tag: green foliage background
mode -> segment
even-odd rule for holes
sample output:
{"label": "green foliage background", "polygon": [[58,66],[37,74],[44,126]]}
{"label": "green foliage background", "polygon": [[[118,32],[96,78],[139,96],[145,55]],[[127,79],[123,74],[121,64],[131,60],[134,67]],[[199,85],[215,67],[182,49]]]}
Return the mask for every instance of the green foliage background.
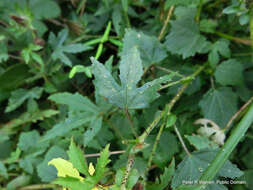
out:
{"label": "green foliage background", "polygon": [[[227,0],[221,1],[201,0],[24,0],[0,0],[0,190],[29,189],[58,189],[57,184],[74,189],[91,189],[95,184],[99,188],[124,189],[180,189],[183,181],[198,180],[211,163],[224,142],[218,134],[231,135],[230,131],[243,117],[247,109],[241,112],[230,128],[226,127],[231,118],[253,95],[253,64],[252,59],[253,37],[253,3],[247,0]],[[251,127],[215,176],[213,180],[229,180],[246,181],[243,185],[216,184],[208,185],[205,189],[214,190],[233,189],[231,190],[253,189],[253,166],[251,161],[253,157],[253,131]],[[58,171],[47,163],[57,156],[69,160],[88,179],[84,184],[69,177],[56,179]],[[200,125],[193,124],[199,118],[209,119],[220,127],[209,135],[201,133]],[[81,166],[81,153],[86,156],[87,163],[94,163],[96,171],[95,176],[88,176],[87,165]],[[102,152],[98,160],[90,154]],[[123,183],[129,169],[126,185]],[[186,148],[181,143],[179,137],[184,141]],[[108,160],[109,152],[114,153]],[[130,168],[129,160],[134,162]],[[74,142],[82,149],[77,148]]]}

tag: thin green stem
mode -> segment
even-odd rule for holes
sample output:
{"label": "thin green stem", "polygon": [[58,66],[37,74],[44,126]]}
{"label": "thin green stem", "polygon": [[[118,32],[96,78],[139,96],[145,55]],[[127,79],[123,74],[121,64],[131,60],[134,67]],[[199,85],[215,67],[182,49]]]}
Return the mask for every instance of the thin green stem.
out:
{"label": "thin green stem", "polygon": [[165,72],[169,74],[174,73],[172,74],[176,74],[174,75],[182,78],[186,77],[185,76],[177,72],[163,67],[159,66],[156,66],[154,67]]}
{"label": "thin green stem", "polygon": [[135,157],[134,153],[130,151],[128,159],[128,161],[126,169],[123,180],[121,184],[121,190],[126,190],[126,184],[130,173],[133,165],[134,163],[134,157]]}
{"label": "thin green stem", "polygon": [[253,3],[251,4],[250,13],[250,22],[249,20],[250,24],[249,22],[250,26],[250,33],[251,47],[253,51]]}
{"label": "thin green stem", "polygon": [[241,113],[250,105],[253,100],[253,96],[238,110],[239,111],[235,113],[229,121],[226,126],[223,130],[223,131],[227,131],[229,129],[233,122],[240,114]]}
{"label": "thin green stem", "polygon": [[174,129],[178,137],[181,144],[185,151],[188,156],[192,156],[191,155],[185,144],[181,135],[176,126],[177,125],[174,125]]}
{"label": "thin green stem", "polygon": [[60,186],[53,184],[37,184],[35,185],[31,185],[20,188],[17,190],[33,190],[48,189],[54,189]]}
{"label": "thin green stem", "polygon": [[196,17],[196,22],[199,23],[200,19],[200,17],[202,9],[203,4],[203,0],[200,0],[200,1],[197,11],[196,15],[195,19]]}
{"label": "thin green stem", "polygon": [[155,142],[153,146],[152,151],[149,157],[147,169],[146,167],[145,177],[148,172],[151,166],[153,158],[157,148],[158,144],[160,140],[160,138],[162,134],[163,130],[165,126],[165,121],[160,128],[160,129],[157,136],[156,137]]}
{"label": "thin green stem", "polygon": [[234,41],[238,43],[241,43],[245,45],[251,45],[251,41],[247,39],[240,38],[232,36],[231,35],[219,32],[215,32],[215,34],[226,39]]}
{"label": "thin green stem", "polygon": [[128,109],[125,109],[125,113],[130,124],[130,127],[133,133],[136,138],[138,137],[136,130],[135,130],[133,122],[128,111]]}
{"label": "thin green stem", "polygon": [[159,35],[158,39],[160,42],[163,38],[165,34],[166,29],[168,25],[170,19],[173,11],[174,10],[174,6],[171,6],[169,10],[165,21]]}
{"label": "thin green stem", "polygon": [[164,85],[157,90],[159,91],[169,87],[182,83],[184,83],[191,80],[191,77],[186,77],[177,81],[171,82],[165,85]]}

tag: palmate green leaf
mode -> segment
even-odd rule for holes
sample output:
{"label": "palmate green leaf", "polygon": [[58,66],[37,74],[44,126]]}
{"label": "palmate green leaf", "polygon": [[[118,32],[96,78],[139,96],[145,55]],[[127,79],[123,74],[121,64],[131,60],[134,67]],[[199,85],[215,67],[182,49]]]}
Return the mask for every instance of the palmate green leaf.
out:
{"label": "palmate green leaf", "polygon": [[183,15],[182,15],[174,21],[171,22],[171,29],[170,33],[166,36],[165,47],[166,45],[167,50],[174,54],[178,54],[183,56],[183,60],[184,59],[188,57],[193,56],[197,53],[201,53],[207,51],[210,45],[210,44],[206,39],[205,37],[201,35],[199,31],[199,27],[195,21],[194,19],[195,15],[195,9],[189,8],[190,9],[185,8]]}
{"label": "palmate green leaf", "polygon": [[91,60],[93,64],[92,68],[95,78],[94,83],[98,92],[98,94],[108,99],[109,102],[123,109],[139,109],[143,108],[148,107],[150,103],[154,100],[160,96],[157,91],[160,87],[160,83],[170,81],[173,75],[167,75],[147,83],[139,88],[135,87],[140,80],[143,74],[143,70],[141,61],[139,53],[136,46],[127,53],[122,54],[121,58],[120,67],[120,74],[121,86],[117,83],[105,66],[100,63],[92,57]]}
{"label": "palmate green leaf", "polygon": [[210,89],[204,96],[201,100],[199,104],[201,108],[204,118],[212,120],[222,128],[224,128],[227,123],[232,116],[237,110],[237,95],[233,92],[231,88],[226,87],[223,87],[215,89]]}
{"label": "palmate green leaf", "polygon": [[105,173],[107,168],[106,167],[110,161],[109,158],[109,145],[107,145],[103,150],[100,155],[100,156],[97,160],[96,168],[95,169],[95,173],[93,179],[94,179],[96,184],[104,177],[104,173]]}
{"label": "palmate green leaf", "polygon": [[49,161],[55,158],[59,158],[67,159],[67,155],[63,149],[57,146],[52,146],[54,147],[51,147],[47,153],[46,152],[45,158],[37,167],[38,176],[40,177],[43,182],[49,182],[53,180],[57,177],[57,171],[54,166],[48,165],[48,163]]}
{"label": "palmate green leaf", "polygon": [[220,55],[226,58],[229,58],[231,54],[229,47],[229,41],[227,40],[222,39],[217,41],[212,45],[210,53],[208,55],[208,59],[210,63],[212,66],[216,66],[218,64],[220,59]]}
{"label": "palmate green leaf", "polygon": [[217,82],[225,86],[226,85],[242,85],[243,83],[243,66],[240,62],[235,59],[229,59],[229,60],[222,62],[216,69],[215,74],[215,78]]}
{"label": "palmate green leaf", "polygon": [[[186,156],[180,164],[179,164],[175,173],[172,180],[172,187],[173,189],[177,187],[183,183],[183,181],[192,181],[199,180],[200,177],[202,173],[208,166],[214,158],[217,153],[217,150],[203,150],[201,151],[193,152],[191,156]],[[227,161],[222,168],[221,168],[216,177],[223,177],[230,178],[235,179],[233,178],[239,177],[243,175],[243,172],[236,167],[236,165],[234,165],[229,161]],[[208,185],[211,186],[213,185]]]}
{"label": "palmate green leaf", "polygon": [[57,37],[52,33],[50,33],[49,38],[49,42],[52,47],[54,50],[52,54],[52,59],[55,60],[59,59],[65,64],[69,66],[72,66],[72,62],[71,61],[65,54],[66,53],[79,53],[90,49],[90,47],[83,44],[78,44],[63,45],[68,35],[68,29],[64,29],[59,32]]}
{"label": "palmate green leaf", "polygon": [[159,41],[157,37],[146,35],[144,33],[129,29],[128,31],[127,29],[123,40],[123,48],[121,54],[127,54],[129,50],[137,46],[137,47],[140,52],[141,59],[143,63],[144,68],[146,68],[156,63],[158,63],[164,59],[167,55],[166,51],[164,47]]}
{"label": "palmate green leaf", "polygon": [[43,90],[43,88],[37,87],[34,88],[29,90],[25,89],[18,89],[16,90],[11,93],[11,97],[9,98],[8,105],[5,110],[6,113],[10,112],[14,110],[23,104],[26,100],[30,98],[35,99],[39,99],[42,94]]}
{"label": "palmate green leaf", "polygon": [[91,190],[94,186],[95,185],[87,181],[80,181],[79,179],[71,177],[59,177],[51,183],[55,184],[60,185],[64,187],[69,188],[72,190]]}
{"label": "palmate green leaf", "polygon": [[85,175],[86,177],[90,176],[87,164],[85,158],[84,159],[84,154],[80,148],[74,143],[73,138],[69,147],[69,151],[67,153],[69,157],[70,162],[73,164],[74,168],[75,168],[81,173]]}

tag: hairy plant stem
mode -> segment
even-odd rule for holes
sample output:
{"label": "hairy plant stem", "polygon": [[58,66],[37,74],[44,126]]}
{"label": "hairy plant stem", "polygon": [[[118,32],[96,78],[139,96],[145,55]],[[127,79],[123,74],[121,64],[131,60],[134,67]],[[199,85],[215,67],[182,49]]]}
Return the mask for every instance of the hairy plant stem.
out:
{"label": "hairy plant stem", "polygon": [[17,190],[34,190],[49,189],[53,189],[57,188],[58,190],[58,186],[60,190],[61,189],[58,185],[52,184],[37,184],[35,185],[31,185],[20,188]]}
{"label": "hairy plant stem", "polygon": [[[94,157],[98,157],[102,154],[100,153],[95,153],[93,154],[86,154],[84,155],[86,159],[87,158]],[[109,155],[114,155],[121,154],[127,152],[125,150],[121,150],[119,151],[115,151],[109,152]]]}
{"label": "hairy plant stem", "polygon": [[241,43],[245,45],[249,45],[250,46],[251,45],[251,41],[247,39],[244,39],[232,36],[231,35],[219,32],[215,32],[215,34],[226,39],[234,41],[238,43]]}
{"label": "hairy plant stem", "polygon": [[[172,110],[171,109],[179,98],[180,96],[188,86],[193,79],[205,68],[205,65],[199,67],[199,69],[193,73],[193,74],[188,77],[192,79],[191,80],[187,82],[183,86],[176,95],[171,101],[168,105],[168,110]],[[165,111],[167,110],[164,110],[158,115],[150,125],[143,133],[139,138],[138,138],[140,142],[144,142],[146,138],[150,133],[156,126],[161,119],[162,118],[165,116],[166,112]]]}
{"label": "hairy plant stem", "polygon": [[250,26],[250,33],[251,47],[252,51],[253,49],[253,3],[251,3],[250,10],[250,22],[249,20],[250,24],[249,22]]}
{"label": "hairy plant stem", "polygon": [[138,136],[136,130],[135,130],[133,122],[130,116],[127,107],[125,110],[125,113],[130,124],[130,127],[136,139]]}
{"label": "hairy plant stem", "polygon": [[239,115],[241,113],[250,105],[253,100],[253,97],[251,97],[239,110],[235,113],[229,121],[226,126],[223,130],[223,131],[227,131],[229,129],[233,122]]}
{"label": "hairy plant stem", "polygon": [[200,1],[197,11],[195,19],[198,24],[200,20],[200,17],[202,9],[203,4],[203,0],[200,0]]}
{"label": "hairy plant stem", "polygon": [[129,157],[128,158],[128,162],[125,173],[121,186],[121,190],[126,190],[126,184],[130,173],[133,165],[134,163],[134,159],[135,155],[134,153],[130,151]]}
{"label": "hairy plant stem", "polygon": [[179,77],[184,78],[185,76],[177,72],[163,67],[159,66],[156,66],[154,67],[165,72],[169,74],[174,73],[175,75]]}
{"label": "hairy plant stem", "polygon": [[174,125],[174,129],[178,137],[181,144],[185,151],[188,156],[192,156],[191,155],[185,144],[181,135],[176,126],[177,125]]}
{"label": "hairy plant stem", "polygon": [[158,37],[159,42],[161,40],[162,40],[165,34],[166,29],[168,25],[170,19],[173,11],[174,10],[174,6],[171,6],[169,10],[165,21]]}

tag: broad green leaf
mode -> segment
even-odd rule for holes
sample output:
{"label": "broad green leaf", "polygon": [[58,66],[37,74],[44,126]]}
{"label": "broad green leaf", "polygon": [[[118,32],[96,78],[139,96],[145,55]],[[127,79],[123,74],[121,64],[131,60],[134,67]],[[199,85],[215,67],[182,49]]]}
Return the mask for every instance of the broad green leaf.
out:
{"label": "broad green leaf", "polygon": [[227,123],[232,116],[237,110],[237,96],[231,89],[231,88],[226,87],[222,87],[220,88],[214,89],[210,89],[204,96],[201,100],[199,104],[201,108],[204,118],[209,119],[213,121],[217,124],[218,124],[220,128],[224,128]]}
{"label": "broad green leaf", "polygon": [[69,117],[53,126],[53,128],[47,131],[47,133],[42,137],[42,141],[46,141],[54,138],[63,136],[65,135],[72,130],[81,126],[87,123],[91,120],[91,114],[87,113],[82,113],[84,114],[70,114]]}
{"label": "broad green leaf", "polygon": [[32,147],[36,144],[37,144],[38,141],[40,137],[39,133],[37,131],[33,130],[34,131],[26,132],[22,132],[20,136],[19,137],[18,147],[22,150],[25,151]]}
{"label": "broad green leaf", "polygon": [[124,109],[138,109],[148,107],[150,103],[154,100],[160,96],[157,91],[160,87],[160,83],[170,81],[173,75],[168,75],[164,76],[152,81],[145,84],[139,88],[136,87],[137,83],[140,81],[143,71],[141,60],[137,49],[136,47],[129,50],[129,52],[124,52],[121,57],[120,68],[120,74],[121,86],[117,84],[117,83],[108,70],[103,65],[93,58],[91,58],[93,65],[93,72],[95,76],[95,80],[94,83],[97,89],[98,94],[108,99],[110,103]]}
{"label": "broad green leaf", "polygon": [[[143,66],[146,68],[154,64],[161,62],[167,55],[167,54],[164,47],[155,36],[145,35],[144,33],[133,30],[128,29],[125,34],[123,41],[123,48],[121,54],[123,55],[128,53],[130,49],[131,49],[137,46],[137,47],[140,52],[141,59],[143,63]],[[133,63],[131,64],[136,64],[134,63]]]}
{"label": "broad green leaf", "polygon": [[25,89],[18,89],[14,91],[11,93],[11,97],[9,98],[8,105],[5,110],[6,113],[10,112],[14,110],[23,104],[26,100],[30,98],[35,99],[39,99],[41,97],[43,90],[43,88],[37,87],[34,88],[29,90]]}
{"label": "broad green leaf", "polygon": [[122,52],[122,54],[120,64],[120,73],[119,78],[120,76],[121,85],[125,92],[123,93],[129,93],[126,91],[130,90],[135,87],[140,80],[142,75],[143,75],[143,70],[142,63],[140,58],[140,54],[136,47],[132,47],[134,48],[129,50],[130,51]]}
{"label": "broad green leaf", "polygon": [[26,172],[30,174],[33,174],[34,170],[34,166],[37,160],[38,159],[34,156],[32,155],[28,155],[30,156],[26,156],[25,158],[20,159],[19,164],[20,167]]}
{"label": "broad green leaf", "polygon": [[218,148],[218,145],[212,141],[210,141],[207,137],[203,136],[195,135],[193,136],[185,135],[186,138],[190,143],[192,145],[198,150],[207,149],[213,149]]}
{"label": "broad green leaf", "polygon": [[6,189],[7,190],[15,190],[20,188],[21,187],[25,186],[29,184],[31,180],[31,176],[21,175],[13,179],[7,184]]}
{"label": "broad green leaf", "polygon": [[[167,131],[164,131],[160,138],[155,155],[153,159],[154,163],[158,166],[162,168],[166,167],[169,160],[170,161],[174,155],[175,154],[179,151],[179,147],[178,142],[176,136],[171,133]],[[156,135],[150,135],[145,142],[149,144],[149,146],[143,150],[145,159],[146,158],[149,158],[154,143],[156,138]],[[168,146],[169,144],[169,148],[168,150]]]}
{"label": "broad green leaf", "polygon": [[177,0],[168,0],[170,1],[166,1],[165,4],[165,8],[169,8],[170,6],[177,5],[185,5],[198,4],[199,0],[183,0],[185,1]]}
{"label": "broad green leaf", "polygon": [[83,141],[84,146],[88,145],[88,144],[97,134],[100,130],[102,126],[102,119],[104,118],[100,117],[94,117],[90,124],[89,128],[85,131],[84,136],[84,143]]}
{"label": "broad green leaf", "polygon": [[[130,172],[126,185],[127,189],[132,189],[133,187],[137,182],[140,176],[140,174],[139,174],[137,169],[133,168]],[[126,169],[124,168],[126,167],[123,167],[119,169],[118,168],[115,179],[116,186],[120,187],[124,178]]]}
{"label": "broad green leaf", "polygon": [[64,150],[61,148],[57,146],[52,146],[54,147],[51,147],[47,153],[46,152],[45,158],[37,167],[38,176],[40,177],[43,182],[49,182],[56,178],[57,176],[57,171],[53,166],[49,166],[48,163],[51,160],[55,158],[59,158],[67,159],[67,156]]}
{"label": "broad green leaf", "polygon": [[90,49],[90,47],[83,44],[77,44],[63,45],[68,35],[68,31],[67,29],[63,29],[63,30],[59,32],[57,37],[52,33],[50,33],[49,40],[50,45],[51,45],[54,50],[52,54],[52,59],[55,60],[59,59],[65,64],[69,66],[72,66],[72,62],[71,61],[65,54],[66,53],[77,53],[85,51]]}
{"label": "broad green leaf", "polygon": [[[7,45],[6,44],[2,42],[0,45],[0,63],[7,61],[9,57],[8,54]],[[1,39],[1,35],[0,37]]]}
{"label": "broad green leaf", "polygon": [[218,24],[217,20],[209,19],[204,19],[200,21],[200,31],[202,32],[211,33],[215,33],[216,29],[216,28]]}
{"label": "broad green leaf", "polygon": [[48,165],[53,165],[57,170],[57,176],[60,177],[67,177],[67,176],[79,179],[80,180],[84,179],[80,176],[80,175],[77,169],[73,167],[72,163],[68,161],[61,158],[55,158],[48,162]]}
{"label": "broad green leaf", "polygon": [[[93,189],[93,188],[95,184],[93,184],[84,180],[85,181],[81,181],[78,179],[70,177],[64,177],[66,178],[61,177],[59,178],[58,178],[51,183],[56,184],[57,184],[67,188],[70,188],[72,190],[81,190],[79,189],[85,190],[89,190]],[[98,190],[96,189],[94,188],[94,190]]]}
{"label": "broad green leaf", "polygon": [[206,38],[200,34],[198,25],[195,22],[194,17],[195,9],[191,9],[187,10],[184,10],[188,12],[174,21],[171,22],[171,30],[169,34],[167,35],[165,43],[167,50],[174,54],[178,54],[183,56],[183,60],[184,59],[188,57],[193,56],[197,53],[200,53],[205,52],[210,45]]}
{"label": "broad green leaf", "polygon": [[30,6],[31,10],[33,13],[36,19],[46,19],[55,18],[59,16],[60,16],[61,10],[57,3],[55,1],[51,0],[31,0],[33,1],[28,1],[30,2]]}
{"label": "broad green leaf", "polygon": [[28,73],[29,68],[24,64],[16,64],[14,65],[9,67],[1,74],[0,75],[0,90],[10,90],[15,89],[21,85],[25,83],[25,79],[26,79],[30,76],[31,76],[29,72]]}
{"label": "broad green leaf", "polygon": [[104,172],[105,173],[107,169],[106,167],[110,161],[109,158],[109,145],[107,145],[103,150],[100,155],[100,156],[97,160],[97,162],[95,172],[94,179],[97,184],[104,176]]}
{"label": "broad green leaf", "polygon": [[234,59],[230,59],[221,63],[216,69],[215,74],[215,78],[217,82],[225,86],[226,85],[239,85],[243,84],[243,65],[238,61]]}
{"label": "broad green leaf", "polygon": [[[172,188],[176,188],[177,187],[183,183],[183,181],[193,181],[193,183],[200,178],[201,174],[208,166],[214,158],[217,153],[217,151],[211,150],[205,150],[201,151],[195,152],[190,156],[186,156],[180,164],[179,164],[175,173],[172,180]],[[233,178],[239,177],[243,175],[243,172],[241,171],[234,165],[229,161],[227,161],[222,168],[221,168],[216,177],[223,177],[230,178],[235,179]]]}
{"label": "broad green leaf", "polygon": [[19,159],[21,154],[21,150],[18,148],[16,148],[16,150],[12,152],[11,153],[9,157],[8,158],[7,160],[6,158],[6,163],[11,164],[17,162]]}
{"label": "broad green leaf", "polygon": [[78,169],[79,172],[85,175],[86,175],[86,177],[90,175],[88,169],[88,167],[86,161],[84,157],[84,154],[80,148],[76,146],[72,138],[71,143],[69,149],[69,151],[67,153],[69,157],[70,161],[76,169]]}
{"label": "broad green leaf", "polygon": [[99,112],[99,108],[94,104],[86,97],[85,97],[78,93],[73,94],[66,92],[62,93],[57,93],[50,96],[49,99],[59,104],[63,104],[68,106],[71,111],[79,111],[88,112],[96,114]]}
{"label": "broad green leaf", "polygon": [[166,125],[166,129],[167,128],[172,126],[176,123],[177,117],[176,115],[171,113],[168,117]]}
{"label": "broad green leaf", "polygon": [[140,176],[137,169],[136,170],[135,168],[131,170],[128,178],[126,186],[128,189],[132,189],[137,182]]}
{"label": "broad green leaf", "polygon": [[227,40],[222,39],[217,41],[212,45],[210,53],[208,55],[208,59],[210,63],[213,67],[217,65],[218,64],[220,59],[220,55],[226,58],[229,58],[231,53],[229,47],[229,41]]}
{"label": "broad green leaf", "polygon": [[253,183],[252,178],[253,180],[253,169],[248,169],[250,170],[246,170],[245,173],[246,185],[248,188],[252,187]]}
{"label": "broad green leaf", "polygon": [[0,161],[0,176],[2,176],[7,179],[8,177],[7,169],[6,168],[3,162]]}
{"label": "broad green leaf", "polygon": [[125,168],[121,168],[116,171],[115,182],[117,186],[120,186],[122,183],[124,176],[125,172]]}
{"label": "broad green leaf", "polygon": [[112,21],[115,31],[116,32],[118,36],[122,36],[121,35],[123,32],[123,25],[122,27],[123,22],[123,18],[121,6],[118,4],[116,4],[113,8],[112,17]]}
{"label": "broad green leaf", "polygon": [[171,180],[175,171],[175,162],[174,158],[173,158],[168,168],[166,167],[165,166],[164,172],[161,176],[160,174],[160,183],[158,178],[157,178],[155,183],[152,184],[147,187],[148,190],[162,190],[166,188]]}
{"label": "broad green leaf", "polygon": [[128,10],[128,0],[121,0],[121,2],[124,12],[127,12]]}

